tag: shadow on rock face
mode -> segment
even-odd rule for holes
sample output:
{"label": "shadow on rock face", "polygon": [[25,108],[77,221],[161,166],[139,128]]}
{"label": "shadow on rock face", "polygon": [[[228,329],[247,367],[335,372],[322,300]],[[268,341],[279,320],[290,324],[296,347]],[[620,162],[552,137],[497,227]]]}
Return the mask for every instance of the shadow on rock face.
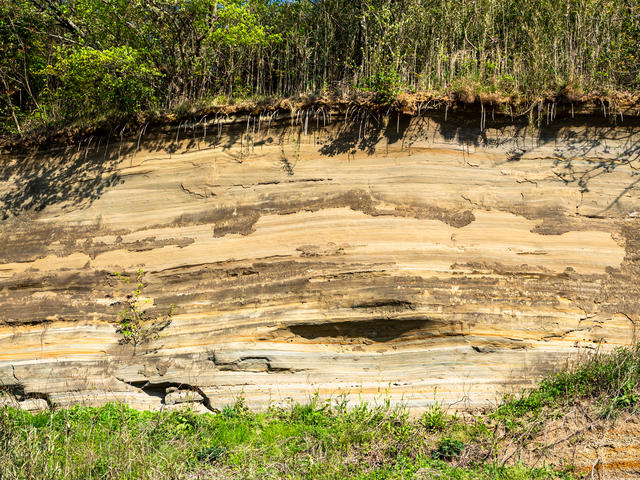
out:
{"label": "shadow on rock face", "polygon": [[[122,183],[117,168],[120,155],[125,155],[125,151],[120,151],[116,145],[106,153],[104,147],[87,155],[86,148],[70,153],[64,152],[54,156],[38,154],[15,158],[0,164],[0,218],[5,219],[30,211],[40,211],[51,205],[64,204],[70,207],[87,208],[109,188]],[[6,188],[1,188],[3,182]]]}
{"label": "shadow on rock face", "polygon": [[[486,118],[486,111],[480,112],[478,105],[451,110],[448,114],[439,109],[426,111],[418,116],[399,114],[386,115],[361,108],[348,111],[345,120],[336,122],[337,126],[319,150],[322,155],[330,157],[346,155],[348,159],[359,151],[371,155],[388,152],[389,146],[405,149],[410,153],[413,146],[435,145],[433,141],[437,136],[440,142],[459,146],[463,155],[472,148],[480,148],[490,151],[494,149],[503,155],[504,160],[496,163],[496,167],[521,161],[537,149],[546,147],[547,151],[540,150],[541,154],[553,160],[554,169],[549,173],[568,186],[577,188],[582,194],[590,192],[590,185],[595,178],[612,172],[621,167],[632,170],[632,176],[640,175],[640,148],[638,144],[638,131],[640,119],[631,117],[620,123],[608,117],[593,115],[583,115],[574,118],[571,107],[566,104],[559,104],[560,109],[554,121],[545,124],[541,121],[536,125],[530,123],[526,115],[512,116],[498,112],[492,107],[490,118]],[[617,193],[612,202],[605,206],[597,215],[607,215],[621,207],[621,198],[640,185],[640,179],[632,177],[627,187]],[[616,147],[609,147],[607,141],[615,140]]]}
{"label": "shadow on rock face", "polygon": [[[292,325],[286,328],[294,335],[315,343],[334,343],[351,339],[363,339],[378,343],[392,342],[408,334],[417,334],[422,330],[437,323],[428,318],[416,318],[391,321],[387,318],[382,319],[372,319],[364,321],[353,321],[337,322],[314,325]],[[432,336],[434,333],[422,332],[427,336]]]}

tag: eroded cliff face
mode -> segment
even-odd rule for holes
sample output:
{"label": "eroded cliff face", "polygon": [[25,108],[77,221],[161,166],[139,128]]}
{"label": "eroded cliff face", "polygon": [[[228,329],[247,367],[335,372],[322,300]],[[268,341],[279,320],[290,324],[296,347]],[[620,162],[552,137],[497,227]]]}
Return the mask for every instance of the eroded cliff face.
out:
{"label": "eroded cliff face", "polygon": [[[221,123],[211,118],[178,127],[153,127],[129,139],[92,137],[67,147],[28,155],[0,156],[0,381],[20,395],[45,398],[59,404],[124,400],[139,408],[160,408],[168,386],[195,390],[209,408],[220,407],[242,394],[253,407],[271,402],[304,401],[316,392],[325,397],[346,393],[369,401],[385,394],[419,408],[433,402],[435,387],[439,400],[474,406],[491,403],[507,389],[519,389],[599,342],[607,348],[631,342],[639,308],[639,124],[634,118],[575,117],[561,109],[553,122],[535,129],[501,117],[482,126],[476,115],[438,111],[387,119],[353,109],[347,116],[306,110],[291,118],[251,116]],[[135,275],[138,268],[145,270],[143,298],[149,299],[147,314],[164,312],[174,303],[177,311],[159,338],[133,348],[116,329],[126,294],[113,272]]]}

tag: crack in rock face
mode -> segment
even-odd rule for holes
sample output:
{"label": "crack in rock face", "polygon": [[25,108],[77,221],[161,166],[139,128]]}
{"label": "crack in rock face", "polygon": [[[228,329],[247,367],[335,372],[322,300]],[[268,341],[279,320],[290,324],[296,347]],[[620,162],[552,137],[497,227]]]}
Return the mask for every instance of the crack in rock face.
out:
{"label": "crack in rock face", "polygon": [[[27,409],[121,400],[141,409],[177,408],[186,404],[211,412],[244,396],[248,405],[256,408],[290,399],[303,402],[315,393],[374,401],[382,391],[418,410],[432,403],[435,387],[442,402],[465,401],[468,407],[485,405],[501,395],[505,386],[522,388],[599,344],[604,350],[631,342],[640,313],[640,192],[637,177],[640,121],[625,118],[624,132],[594,118],[577,121],[559,111],[562,121],[542,127],[533,140],[525,125],[496,117],[481,132],[464,116],[401,117],[390,129],[369,127],[362,132],[345,120],[304,131],[288,120],[274,121],[270,134],[248,151],[238,141],[247,121],[230,124],[220,141],[189,142],[150,128],[141,144],[123,142],[122,151],[138,151],[133,159],[99,158],[95,152],[42,151],[4,159],[0,173],[0,382],[12,394],[1,398]],[[128,291],[113,273],[118,272],[135,288],[138,269],[144,270],[144,313],[151,320],[176,306],[168,328],[134,347],[118,331]]]}

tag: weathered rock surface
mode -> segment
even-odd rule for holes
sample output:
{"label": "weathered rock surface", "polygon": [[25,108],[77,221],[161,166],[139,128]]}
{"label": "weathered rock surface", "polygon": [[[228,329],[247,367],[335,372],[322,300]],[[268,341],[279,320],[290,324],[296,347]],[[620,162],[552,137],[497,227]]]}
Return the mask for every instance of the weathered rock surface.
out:
{"label": "weathered rock surface", "polygon": [[165,405],[174,405],[186,403],[202,403],[204,399],[201,395],[196,392],[186,390],[180,390],[182,391],[177,391],[166,394],[164,401]]}
{"label": "weathered rock surface", "polygon": [[18,408],[32,412],[41,412],[49,409],[49,405],[46,400],[34,398],[35,399],[27,399],[23,401],[19,402]]}
{"label": "weathered rock surface", "polygon": [[[243,394],[252,406],[346,393],[369,401],[387,394],[416,408],[432,403],[436,386],[439,400],[477,406],[495,401],[506,388],[521,388],[591,345],[617,346],[631,342],[639,309],[640,214],[638,145],[640,124],[636,119],[576,118],[559,108],[558,119],[538,130],[497,117],[481,132],[479,118],[440,112],[388,120],[355,110],[329,124],[329,113],[302,112],[295,122],[246,118],[237,123],[209,123],[206,137],[202,125],[164,131],[159,128],[121,143],[120,138],[92,138],[62,149],[0,159],[0,383],[28,394],[45,394],[58,405],[122,400],[141,408],[160,408],[169,386],[197,392],[209,408],[218,408]],[[148,315],[163,314],[174,303],[177,311],[159,337],[134,347],[117,330],[128,292],[113,274],[117,271],[133,277],[138,268],[145,270],[143,296]]]}

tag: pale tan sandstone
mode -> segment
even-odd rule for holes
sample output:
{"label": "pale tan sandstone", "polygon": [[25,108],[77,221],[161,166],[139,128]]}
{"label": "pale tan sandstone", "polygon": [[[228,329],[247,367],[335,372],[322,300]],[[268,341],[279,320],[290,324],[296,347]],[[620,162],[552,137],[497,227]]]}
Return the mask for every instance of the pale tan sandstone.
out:
{"label": "pale tan sandstone", "polygon": [[[495,403],[506,390],[523,388],[588,347],[602,343],[606,349],[631,342],[638,317],[639,200],[638,121],[631,117],[616,125],[603,118],[562,116],[538,130],[502,119],[480,132],[478,118],[450,112],[446,123],[441,111],[420,117],[370,121],[368,125],[338,119],[325,127],[322,115],[309,122],[308,132],[284,117],[252,139],[246,137],[246,119],[224,125],[218,141],[215,123],[205,140],[202,129],[181,131],[148,128],[137,153],[137,136],[121,146],[118,139],[98,143],[19,157],[1,156],[0,199],[5,218],[0,223],[0,381],[20,394],[43,394],[58,405],[126,401],[138,408],[161,408],[168,385],[199,393],[211,410],[244,396],[251,407],[348,393],[352,400],[380,401],[386,395],[420,409],[437,398],[462,407]],[[126,293],[113,274],[117,270],[133,277],[139,267],[145,271],[143,295],[148,314],[162,314],[174,303],[177,312],[159,338],[133,348],[115,331]]]}
{"label": "pale tan sandstone", "polygon": [[35,399],[27,399],[23,401],[19,402],[18,408],[29,411],[34,413],[49,410],[49,405],[47,401],[43,399],[33,398]]}
{"label": "pale tan sandstone", "polygon": [[188,391],[177,391],[166,394],[164,398],[164,403],[167,405],[175,405],[187,403],[203,403],[203,397],[196,392]]}

